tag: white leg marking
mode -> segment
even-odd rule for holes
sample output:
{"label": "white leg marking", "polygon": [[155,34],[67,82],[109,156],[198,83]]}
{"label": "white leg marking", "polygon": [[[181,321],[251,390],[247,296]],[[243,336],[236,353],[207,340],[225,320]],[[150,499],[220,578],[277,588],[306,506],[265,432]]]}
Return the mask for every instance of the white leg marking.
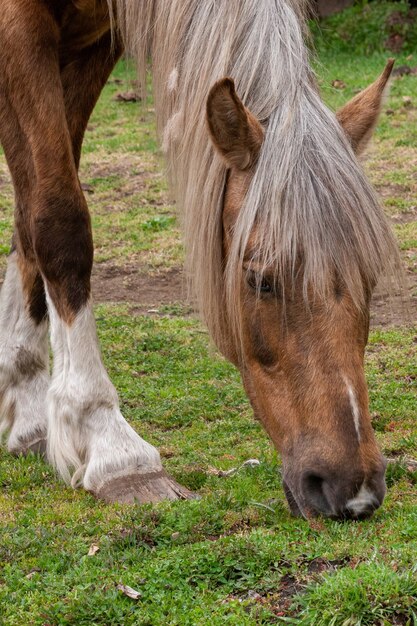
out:
{"label": "white leg marking", "polygon": [[376,507],[378,503],[378,499],[363,483],[356,496],[347,502],[346,507],[356,516],[360,516],[363,512],[368,511],[370,506]]}
{"label": "white leg marking", "polygon": [[5,279],[0,296],[0,434],[9,430],[8,449],[14,453],[26,452],[29,448],[34,449],[46,439],[47,421],[46,396],[50,380],[49,373],[49,356],[47,330],[47,319],[37,325],[28,312],[16,252],[10,255]]}
{"label": "white leg marking", "polygon": [[344,379],[347,389],[351,407],[354,421],[355,428],[359,442],[361,440],[360,427],[360,412],[355,392],[353,388],[345,376]]}
{"label": "white leg marking", "polygon": [[139,436],[128,424],[121,414],[119,409],[117,393],[108,376],[102,362],[96,332],[95,322],[91,303],[87,304],[78,314],[71,325],[66,324],[58,315],[52,302],[48,296],[48,304],[51,327],[51,340],[54,357],[52,382],[48,395],[48,456],[63,478],[75,487],[81,484],[88,490],[96,492],[109,480],[125,474],[142,474],[157,471],[162,468],[158,451]]}

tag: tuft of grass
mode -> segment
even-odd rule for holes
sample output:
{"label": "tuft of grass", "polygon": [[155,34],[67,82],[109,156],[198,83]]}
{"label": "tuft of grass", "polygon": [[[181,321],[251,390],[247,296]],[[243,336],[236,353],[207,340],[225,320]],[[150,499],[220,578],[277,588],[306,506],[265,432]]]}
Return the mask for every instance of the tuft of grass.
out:
{"label": "tuft of grass", "polygon": [[174,223],[175,219],[174,217],[164,216],[156,216],[142,223],[142,229],[145,231],[149,231],[156,232],[167,229]]}
{"label": "tuft of grass", "polygon": [[330,49],[336,50],[338,54],[349,54],[353,56],[367,56],[389,50],[394,40],[404,54],[414,53],[417,46],[417,21],[410,11],[409,3],[405,0],[395,2],[382,0],[372,2],[360,1],[340,13],[335,14],[318,22],[312,21],[311,26],[316,45],[319,52],[326,52]]}
{"label": "tuft of grass", "polygon": [[386,475],[386,483],[388,488],[392,486],[397,482],[404,479],[408,480],[412,485],[417,485],[417,469],[411,468],[410,470],[407,466],[406,460],[400,460],[394,463],[390,463],[387,468]]}
{"label": "tuft of grass", "polygon": [[324,576],[320,584],[309,585],[303,594],[298,596],[292,608],[297,611],[297,618],[286,620],[286,623],[292,623],[301,626],[371,626],[377,624],[381,626],[391,626],[396,625],[413,626],[417,625],[417,579],[412,572],[395,572],[389,567],[371,563],[363,563],[354,569],[345,568],[334,574]]}

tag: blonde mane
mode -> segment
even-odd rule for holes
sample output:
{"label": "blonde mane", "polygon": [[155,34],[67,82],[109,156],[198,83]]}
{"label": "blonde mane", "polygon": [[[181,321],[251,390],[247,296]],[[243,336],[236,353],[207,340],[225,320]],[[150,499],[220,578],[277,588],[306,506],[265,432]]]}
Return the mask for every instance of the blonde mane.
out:
{"label": "blonde mane", "polygon": [[[188,271],[198,305],[215,341],[221,344],[225,333],[239,326],[239,286],[246,244],[255,224],[261,236],[260,256],[265,266],[273,264],[280,276],[292,277],[302,256],[304,288],[324,296],[333,277],[340,276],[357,306],[364,306],[366,287],[374,284],[388,259],[395,265],[398,257],[397,247],[377,199],[336,118],[320,99],[305,40],[304,2],[299,0],[139,0],[117,0],[117,22],[129,50],[136,57],[140,75],[144,78],[148,58],[152,59],[152,74],[158,125],[177,202],[181,210]],[[252,183],[236,224],[233,246],[225,268],[222,254],[222,210],[226,168],[210,143],[205,116],[207,95],[213,84],[224,76],[233,77],[240,99],[265,126],[265,139]]]}

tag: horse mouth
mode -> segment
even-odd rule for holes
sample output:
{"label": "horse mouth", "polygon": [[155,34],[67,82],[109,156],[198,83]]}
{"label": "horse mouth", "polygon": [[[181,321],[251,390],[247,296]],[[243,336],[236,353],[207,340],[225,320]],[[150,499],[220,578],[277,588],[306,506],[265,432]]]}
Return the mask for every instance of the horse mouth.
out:
{"label": "horse mouth", "polygon": [[357,493],[355,497],[349,500],[341,507],[335,511],[329,504],[325,507],[312,503],[312,506],[305,506],[304,501],[300,504],[287,482],[283,479],[283,488],[289,507],[291,514],[295,517],[301,517],[307,520],[313,518],[321,516],[338,521],[347,521],[345,520],[359,521],[367,519],[381,506],[385,493],[385,482],[379,498],[367,488],[364,483]]}

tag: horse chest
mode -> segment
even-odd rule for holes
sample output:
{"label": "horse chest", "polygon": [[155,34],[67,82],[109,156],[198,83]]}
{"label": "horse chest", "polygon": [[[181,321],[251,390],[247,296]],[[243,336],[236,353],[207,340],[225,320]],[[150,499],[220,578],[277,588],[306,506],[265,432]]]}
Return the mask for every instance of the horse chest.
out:
{"label": "horse chest", "polygon": [[104,0],[68,0],[63,3],[65,6],[60,18],[61,34],[61,56],[65,61],[67,57],[72,57],[78,51],[88,47],[100,39],[110,28],[110,23],[107,2]]}

